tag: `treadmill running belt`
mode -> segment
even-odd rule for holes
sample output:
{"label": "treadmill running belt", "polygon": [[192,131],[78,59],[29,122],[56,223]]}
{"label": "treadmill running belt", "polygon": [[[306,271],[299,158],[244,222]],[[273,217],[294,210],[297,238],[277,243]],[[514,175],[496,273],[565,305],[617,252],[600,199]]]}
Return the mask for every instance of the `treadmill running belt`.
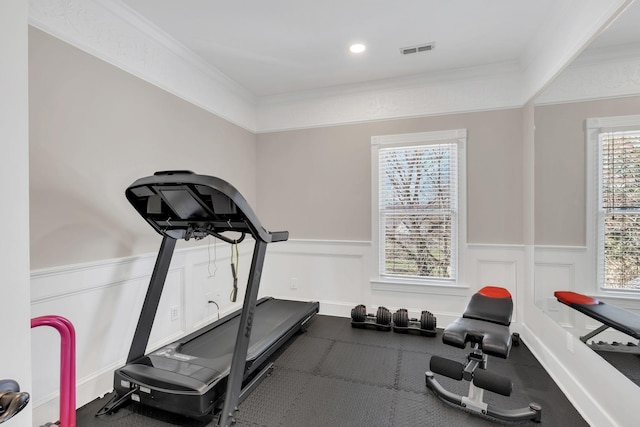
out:
{"label": "treadmill running belt", "polygon": [[[133,399],[147,405],[186,415],[201,416],[211,412],[215,404],[224,394],[224,389],[229,372],[240,319],[241,309],[214,323],[203,330],[197,331],[171,344],[165,346],[117,370],[114,383],[115,390],[122,395],[130,391],[135,384],[141,390]],[[245,375],[249,375],[259,367],[287,340],[300,329],[304,323],[318,311],[318,302],[303,302],[266,298],[259,301],[256,306],[245,371]]]}
{"label": "treadmill running belt", "polygon": [[[302,303],[295,301],[271,299],[256,306],[254,321],[251,335],[247,360],[255,358],[257,354],[262,353],[269,343],[275,341],[283,329],[287,330],[295,326],[298,316],[293,316],[298,312],[305,312],[306,303]],[[229,355],[229,361],[234,348],[237,330],[239,323],[239,317],[235,317],[232,321],[225,323],[223,327],[217,327],[188,341],[182,341],[182,345],[178,349],[181,354],[204,358],[211,358]]]}

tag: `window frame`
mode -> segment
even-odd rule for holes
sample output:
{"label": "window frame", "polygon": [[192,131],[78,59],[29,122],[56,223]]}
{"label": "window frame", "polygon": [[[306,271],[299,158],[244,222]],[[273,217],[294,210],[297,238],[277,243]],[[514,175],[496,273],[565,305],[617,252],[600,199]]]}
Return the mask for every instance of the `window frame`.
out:
{"label": "window frame", "polygon": [[585,123],[586,151],[586,177],[587,181],[586,201],[587,211],[586,220],[587,230],[586,234],[587,254],[592,266],[590,273],[592,280],[588,281],[593,284],[592,292],[597,295],[621,296],[626,294],[627,296],[640,297],[640,289],[609,288],[604,286],[604,216],[601,204],[602,168],[602,160],[600,156],[600,135],[604,133],[627,131],[640,131],[640,115],[588,118]]}
{"label": "window frame", "polygon": [[[461,287],[461,277],[466,249],[466,152],[467,129],[455,129],[454,130],[436,131],[375,136],[371,137],[371,189],[372,259],[371,266],[372,278],[371,283],[376,290],[398,291],[414,291],[418,288],[430,287],[431,289],[439,287],[448,288]],[[455,143],[457,147],[457,194],[457,214],[452,239],[452,264],[451,278],[422,278],[406,276],[382,275],[380,267],[381,261],[384,257],[382,253],[381,240],[379,201],[379,153],[381,148],[398,148],[425,145],[435,145],[444,143]]]}

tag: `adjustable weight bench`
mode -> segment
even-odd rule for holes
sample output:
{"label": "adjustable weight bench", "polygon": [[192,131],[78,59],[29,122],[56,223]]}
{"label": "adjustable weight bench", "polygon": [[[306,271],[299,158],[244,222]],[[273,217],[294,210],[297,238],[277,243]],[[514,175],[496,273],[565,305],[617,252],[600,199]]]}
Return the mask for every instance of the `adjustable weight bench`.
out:
{"label": "adjustable weight bench", "polygon": [[637,344],[625,345],[612,345],[605,343],[588,343],[587,341],[609,328],[612,328],[636,339],[640,341],[640,315],[617,306],[605,303],[594,298],[581,294],[569,291],[556,291],[554,294],[558,301],[604,324],[579,339],[595,350],[635,353],[640,354],[640,348]]}
{"label": "adjustable weight bench", "polygon": [[[430,362],[430,371],[426,371],[426,386],[434,392],[439,398],[472,412],[506,421],[519,421],[530,420],[540,423],[541,415],[541,406],[531,402],[528,408],[516,409],[504,409],[495,407],[484,402],[483,397],[484,389],[506,396],[510,396],[513,384],[509,378],[487,371],[487,356],[490,355],[506,359],[514,342],[509,328],[513,309],[513,302],[510,294],[505,288],[486,286],[473,295],[462,316],[446,327],[443,333],[443,343],[464,349],[469,342],[474,348],[467,358],[467,365],[438,356],[432,356]],[[434,374],[439,374],[459,381],[463,379],[470,382],[468,396],[461,396],[445,390],[435,378]]]}

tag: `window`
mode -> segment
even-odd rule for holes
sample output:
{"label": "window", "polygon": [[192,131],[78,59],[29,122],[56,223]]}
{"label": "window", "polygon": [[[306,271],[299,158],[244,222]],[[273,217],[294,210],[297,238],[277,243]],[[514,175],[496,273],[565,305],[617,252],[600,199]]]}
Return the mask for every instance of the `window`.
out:
{"label": "window", "polygon": [[591,226],[595,236],[593,241],[597,266],[597,274],[599,286],[608,290],[640,290],[640,116],[626,116],[589,120],[587,125],[594,166],[590,172],[593,184],[591,190],[594,200],[591,206],[595,212]]}
{"label": "window", "polygon": [[373,241],[378,253],[377,262],[377,274],[381,279],[411,281],[455,281],[457,277],[458,243],[460,232],[460,201],[463,193],[464,149],[466,130],[447,131],[372,137],[373,193]]}

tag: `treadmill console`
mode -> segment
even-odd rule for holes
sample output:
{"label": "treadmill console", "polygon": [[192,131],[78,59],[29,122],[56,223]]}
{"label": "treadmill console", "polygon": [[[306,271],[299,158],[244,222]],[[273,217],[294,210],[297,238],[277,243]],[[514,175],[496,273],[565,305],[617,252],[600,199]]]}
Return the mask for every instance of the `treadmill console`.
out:
{"label": "treadmill console", "polygon": [[[240,242],[247,233],[256,239],[268,242],[283,241],[288,239],[288,232],[269,232],[264,229],[244,197],[229,183],[219,178],[196,174],[190,171],[166,171],[156,173],[152,176],[139,179],[129,186],[124,194],[136,210],[158,233],[177,239],[199,239],[212,235],[228,242]],[[225,232],[239,232],[242,236],[238,239],[231,239],[220,234]]]}

